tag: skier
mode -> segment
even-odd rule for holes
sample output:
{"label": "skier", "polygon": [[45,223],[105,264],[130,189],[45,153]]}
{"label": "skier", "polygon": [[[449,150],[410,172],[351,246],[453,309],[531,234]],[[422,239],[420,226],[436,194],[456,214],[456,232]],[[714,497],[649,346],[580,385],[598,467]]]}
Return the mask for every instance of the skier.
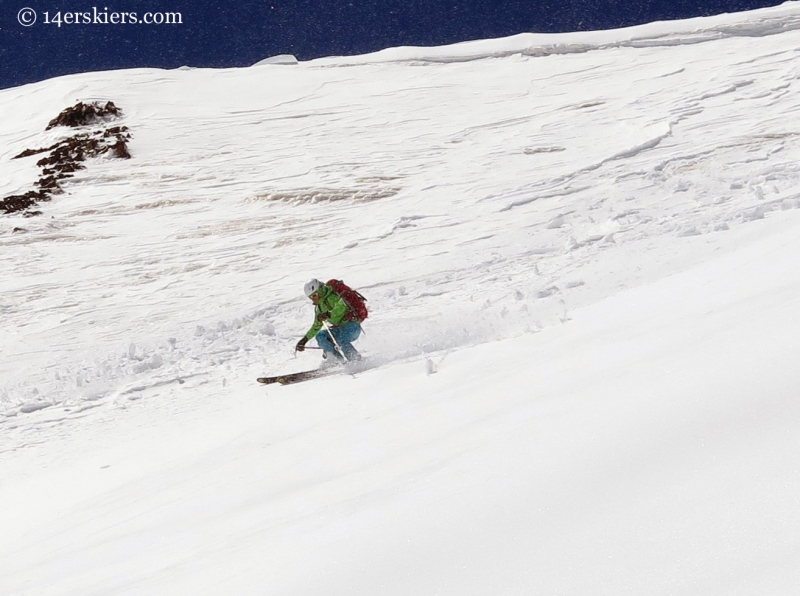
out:
{"label": "skier", "polygon": [[366,308],[361,295],[338,280],[331,280],[327,284],[312,278],[304,287],[304,293],[315,304],[315,320],[308,332],[297,343],[296,350],[303,352],[309,339],[316,338],[317,343],[323,350],[324,366],[361,360],[361,356],[352,344],[361,334],[361,323],[366,317]]}

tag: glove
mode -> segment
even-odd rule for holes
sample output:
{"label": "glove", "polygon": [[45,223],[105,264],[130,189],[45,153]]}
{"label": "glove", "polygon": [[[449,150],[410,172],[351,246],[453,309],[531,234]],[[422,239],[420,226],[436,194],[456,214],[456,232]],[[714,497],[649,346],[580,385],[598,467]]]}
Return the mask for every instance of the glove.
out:
{"label": "glove", "polygon": [[306,343],[308,342],[308,338],[304,337],[300,339],[296,345],[295,350],[300,352],[304,351]]}
{"label": "glove", "polygon": [[319,322],[323,322],[329,319],[330,317],[330,313],[324,312],[321,313],[317,315],[317,319]]}

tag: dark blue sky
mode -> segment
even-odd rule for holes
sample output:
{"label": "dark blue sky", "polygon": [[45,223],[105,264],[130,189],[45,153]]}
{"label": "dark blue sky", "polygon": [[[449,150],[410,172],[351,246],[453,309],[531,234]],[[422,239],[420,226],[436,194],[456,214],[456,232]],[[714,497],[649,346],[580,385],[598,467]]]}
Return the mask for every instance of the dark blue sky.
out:
{"label": "dark blue sky", "polygon": [[[0,89],[70,73],[133,67],[220,67],[249,65],[273,54],[290,53],[302,60],[331,55],[353,55],[400,45],[435,45],[528,32],[557,32],[607,29],[650,22],[741,11],[780,4],[782,0],[467,0],[463,1],[381,0],[65,0],[0,0]],[[136,13],[136,20],[167,20],[166,13],[180,13],[182,24],[134,24],[130,14],[123,18],[121,13]],[[26,27],[19,22],[31,23],[33,14],[25,8],[34,10],[37,21]]]}

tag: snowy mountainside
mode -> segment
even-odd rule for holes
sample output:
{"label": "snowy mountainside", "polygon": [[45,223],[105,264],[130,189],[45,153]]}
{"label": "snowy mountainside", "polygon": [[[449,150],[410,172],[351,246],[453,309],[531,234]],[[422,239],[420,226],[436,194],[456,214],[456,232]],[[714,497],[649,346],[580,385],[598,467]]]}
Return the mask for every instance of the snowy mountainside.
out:
{"label": "snowy mountainside", "polygon": [[[144,384],[173,382],[195,374],[207,381],[229,366],[243,374],[290,366],[288,345],[307,326],[307,309],[298,289],[307,276],[341,276],[373,298],[366,349],[391,359],[534,330],[566,318],[568,311],[616,288],[647,279],[673,257],[656,258],[636,271],[609,271],[616,250],[641,250],[669,239],[669,253],[681,254],[682,237],[715,234],[772,211],[797,207],[797,149],[791,115],[797,111],[795,31],[770,24],[764,37],[733,37],[667,47],[617,47],[581,54],[534,58],[521,55],[439,65],[369,62],[339,70],[326,65],[268,66],[229,70],[127,71],[72,76],[4,91],[0,99],[14,118],[3,119],[4,195],[24,189],[35,178],[35,157],[12,160],[21,150],[50,143],[65,131],[44,131],[46,122],[77,99],[111,98],[125,111],[122,121],[131,132],[131,161],[94,160],[38,218],[5,217],[2,222],[5,338],[0,395],[5,412],[105,399]],[[793,24],[798,8],[793,4],[752,13],[750,28],[782,18]],[[720,26],[706,18],[708,31]]]}
{"label": "snowy mountainside", "polygon": [[[131,158],[92,157],[35,216],[0,215],[2,340],[0,358],[0,594],[48,596],[172,594],[644,594],[793,595],[798,583],[798,373],[793,350],[798,332],[800,191],[798,63],[800,4],[788,3],[772,9],[609,32],[489,40],[441,48],[401,48],[367,56],[225,70],[134,70],[69,76],[0,92],[0,198],[29,191],[41,173],[37,156],[14,158],[27,150],[55,145],[76,131],[45,127],[52,118],[78,101],[113,101],[128,132]],[[341,277],[368,296],[371,313],[358,346],[379,367],[287,387],[257,387],[255,376],[317,366],[319,353],[291,354],[295,342],[312,322],[302,283],[310,277]]]}

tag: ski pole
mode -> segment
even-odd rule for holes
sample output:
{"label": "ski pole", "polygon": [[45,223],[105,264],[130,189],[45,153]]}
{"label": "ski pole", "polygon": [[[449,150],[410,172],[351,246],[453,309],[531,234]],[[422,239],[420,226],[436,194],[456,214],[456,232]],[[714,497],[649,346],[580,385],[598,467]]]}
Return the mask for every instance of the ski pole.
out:
{"label": "ski pole", "polygon": [[328,333],[335,347],[347,363],[349,360],[341,347],[334,336],[330,327],[327,321],[323,320],[322,323],[324,327]]}
{"label": "ski pole", "polygon": [[[318,347],[310,346],[306,346],[305,345],[304,350],[321,350],[324,348]],[[298,351],[296,348],[294,351],[294,356],[295,358]]]}

